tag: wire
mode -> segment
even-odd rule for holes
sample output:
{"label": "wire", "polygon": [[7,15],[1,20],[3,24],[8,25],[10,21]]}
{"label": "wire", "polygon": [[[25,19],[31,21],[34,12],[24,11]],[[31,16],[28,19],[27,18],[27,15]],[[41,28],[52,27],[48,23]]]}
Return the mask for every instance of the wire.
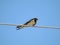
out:
{"label": "wire", "polygon": [[[56,29],[60,29],[59,27],[49,26],[33,26],[25,25],[21,25],[25,27],[30,27],[41,28],[45,28]],[[0,23],[0,25],[4,25],[11,26],[18,26],[19,25],[20,27],[20,24],[10,24],[4,23]]]}
{"label": "wire", "polygon": [[59,27],[51,26],[34,26],[22,25],[22,26],[26,27],[30,27],[41,28],[45,28],[56,29],[60,29]]}
{"label": "wire", "polygon": [[35,26],[33,27],[41,28],[45,28],[56,29],[60,29],[59,27],[49,26]]}
{"label": "wire", "polygon": [[10,24],[4,23],[0,23],[0,25],[4,25],[11,26],[18,26],[20,24]]}

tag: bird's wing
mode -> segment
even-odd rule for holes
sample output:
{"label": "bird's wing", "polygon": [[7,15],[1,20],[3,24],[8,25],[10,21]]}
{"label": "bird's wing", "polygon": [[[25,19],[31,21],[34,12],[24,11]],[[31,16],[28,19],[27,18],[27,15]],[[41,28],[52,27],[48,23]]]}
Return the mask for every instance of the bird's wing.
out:
{"label": "bird's wing", "polygon": [[36,22],[33,20],[27,22],[23,25],[26,25],[33,26]]}
{"label": "bird's wing", "polygon": [[30,20],[23,24],[25,25],[30,24],[28,23],[32,22],[33,19]]}

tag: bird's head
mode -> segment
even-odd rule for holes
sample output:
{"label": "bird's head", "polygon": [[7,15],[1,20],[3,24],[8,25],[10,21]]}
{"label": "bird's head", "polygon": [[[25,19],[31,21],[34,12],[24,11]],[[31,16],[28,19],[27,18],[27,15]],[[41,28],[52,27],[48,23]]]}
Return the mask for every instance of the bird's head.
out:
{"label": "bird's head", "polygon": [[33,18],[33,19],[38,20],[37,18]]}

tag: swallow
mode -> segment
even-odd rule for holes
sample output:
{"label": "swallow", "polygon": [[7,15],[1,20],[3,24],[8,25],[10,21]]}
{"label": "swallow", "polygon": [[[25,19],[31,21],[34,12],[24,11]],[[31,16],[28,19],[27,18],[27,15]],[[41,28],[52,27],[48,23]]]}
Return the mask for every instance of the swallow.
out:
{"label": "swallow", "polygon": [[35,26],[35,24],[36,24],[38,19],[36,18],[34,18],[28,21],[22,25],[19,25],[17,26],[17,30],[18,30],[20,29],[25,27],[23,25],[30,26]]}

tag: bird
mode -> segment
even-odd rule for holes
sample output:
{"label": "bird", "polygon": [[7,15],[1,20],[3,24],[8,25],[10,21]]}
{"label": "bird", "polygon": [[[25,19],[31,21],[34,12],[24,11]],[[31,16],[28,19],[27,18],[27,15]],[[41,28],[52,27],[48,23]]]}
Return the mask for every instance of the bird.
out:
{"label": "bird", "polygon": [[22,25],[19,25],[15,28],[17,28],[17,30],[21,29],[25,27],[24,25],[29,26],[35,26],[37,22],[38,18],[35,18],[31,19]]}

